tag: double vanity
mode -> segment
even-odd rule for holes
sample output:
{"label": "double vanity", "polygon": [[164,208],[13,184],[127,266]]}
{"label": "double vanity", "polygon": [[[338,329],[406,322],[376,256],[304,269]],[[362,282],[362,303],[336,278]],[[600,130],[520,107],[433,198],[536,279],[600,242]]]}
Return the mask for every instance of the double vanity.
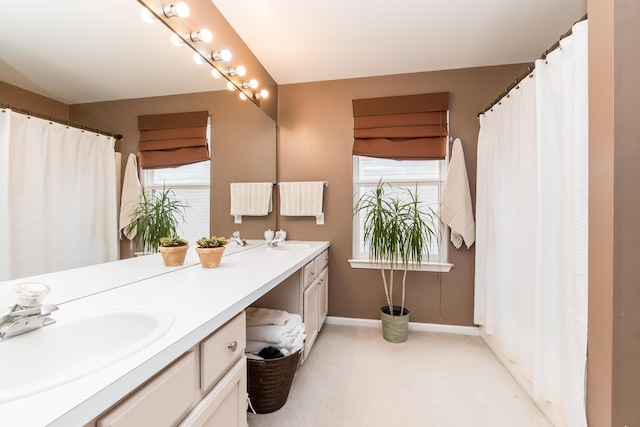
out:
{"label": "double vanity", "polygon": [[203,270],[192,247],[182,267],[165,267],[159,254],[151,255],[23,279],[0,283],[0,305],[9,306],[15,303],[14,285],[27,281],[46,283],[52,290],[43,303],[57,305],[59,309],[50,315],[57,323],[0,342],[0,359],[4,373],[0,382],[0,420],[8,425],[35,426],[86,426],[165,425],[246,425],[246,395],[245,324],[244,309],[251,305],[282,309],[302,315],[306,326],[305,357],[311,348],[327,312],[327,275],[329,242],[288,242],[268,249],[263,241],[249,241],[247,247],[228,245],[220,267]]}

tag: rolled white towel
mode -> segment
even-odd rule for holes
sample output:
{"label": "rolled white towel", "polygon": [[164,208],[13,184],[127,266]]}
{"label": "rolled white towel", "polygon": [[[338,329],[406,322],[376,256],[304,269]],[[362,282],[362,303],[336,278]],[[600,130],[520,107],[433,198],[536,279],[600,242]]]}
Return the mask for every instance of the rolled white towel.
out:
{"label": "rolled white towel", "polygon": [[290,314],[289,320],[282,326],[275,325],[255,326],[248,326],[246,329],[246,336],[247,340],[265,341],[272,343],[280,343],[283,339],[292,334],[296,327],[298,327],[302,322],[301,316],[297,314]]}
{"label": "rolled white towel", "polygon": [[284,326],[290,317],[289,313],[285,311],[265,308],[249,307],[246,310],[246,326],[256,326],[273,325]]}

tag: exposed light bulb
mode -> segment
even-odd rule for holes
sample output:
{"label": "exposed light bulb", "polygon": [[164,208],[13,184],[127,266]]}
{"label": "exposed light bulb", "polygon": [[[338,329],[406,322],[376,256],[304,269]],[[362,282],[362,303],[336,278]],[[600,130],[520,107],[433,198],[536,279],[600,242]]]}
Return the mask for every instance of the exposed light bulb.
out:
{"label": "exposed light bulb", "polygon": [[164,5],[163,10],[164,15],[168,18],[172,18],[176,17],[187,18],[190,14],[190,8],[186,3],[182,2],[178,2],[174,5]]}
{"label": "exposed light bulb", "polygon": [[197,64],[204,64],[204,60],[200,54],[200,53],[197,52],[193,54],[193,61]]}
{"label": "exposed light bulb", "polygon": [[172,33],[170,39],[171,39],[171,43],[175,46],[182,46],[184,43],[182,39],[175,33]]}
{"label": "exposed light bulb", "polygon": [[259,85],[258,81],[255,79],[251,79],[249,82],[249,86],[254,89],[256,89]]}
{"label": "exposed light bulb", "polygon": [[235,90],[235,86],[230,82],[227,82],[227,88],[228,90],[233,91]]}
{"label": "exposed light bulb", "polygon": [[240,92],[239,96],[242,101],[243,99],[243,101],[247,99],[247,96],[242,92]]}
{"label": "exposed light bulb", "polygon": [[193,31],[190,33],[190,37],[192,41],[196,42],[200,42],[201,41],[207,43],[212,41],[213,40],[213,36],[211,32],[207,29],[204,29],[200,31]]}
{"label": "exposed light bulb", "polygon": [[140,11],[140,15],[143,21],[147,23],[152,23],[156,21],[156,19],[154,15],[145,7],[143,7]]}
{"label": "exposed light bulb", "polygon": [[264,89],[260,91],[260,94],[262,98],[267,98],[269,96],[269,92],[265,89]]}
{"label": "exposed light bulb", "polygon": [[237,74],[240,76],[242,76],[246,75],[246,68],[244,66],[240,65],[241,66],[236,67]]}
{"label": "exposed light bulb", "polygon": [[220,72],[216,69],[214,67],[211,72],[212,76],[217,79],[221,78],[221,76]]}

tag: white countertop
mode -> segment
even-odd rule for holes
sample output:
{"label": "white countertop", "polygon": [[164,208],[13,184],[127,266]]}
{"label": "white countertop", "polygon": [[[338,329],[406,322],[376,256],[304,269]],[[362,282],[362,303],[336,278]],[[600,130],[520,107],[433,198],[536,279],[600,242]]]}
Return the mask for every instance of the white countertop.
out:
{"label": "white countertop", "polygon": [[[263,241],[249,241],[250,245],[240,250],[233,250],[234,244],[229,245],[220,267],[213,269],[204,269],[199,266],[194,249],[182,268],[164,267],[159,254],[151,255],[47,275],[39,276],[37,280],[49,285],[53,290],[44,303],[56,303],[61,300],[69,301],[59,304],[58,314],[130,304],[151,304],[166,308],[175,315],[174,322],[166,333],[142,350],[111,365],[63,385],[0,405],[1,424],[27,426],[79,426],[89,421],[147,380],[299,269],[329,246],[329,242],[304,242],[309,247],[291,251],[278,251],[266,249]],[[0,294],[6,298],[6,289],[23,280],[0,283]],[[42,353],[42,362],[46,363],[47,349],[40,347],[34,334],[34,349]],[[7,345],[16,337],[0,343],[0,361],[2,358],[2,346]],[[46,327],[23,336],[38,332],[46,333]]]}

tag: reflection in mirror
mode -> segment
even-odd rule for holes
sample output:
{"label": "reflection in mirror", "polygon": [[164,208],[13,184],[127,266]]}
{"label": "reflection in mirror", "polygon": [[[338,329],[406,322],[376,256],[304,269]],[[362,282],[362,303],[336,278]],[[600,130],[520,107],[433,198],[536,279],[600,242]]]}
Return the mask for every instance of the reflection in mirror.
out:
{"label": "reflection in mirror", "polygon": [[[123,135],[124,139],[116,144],[116,150],[122,153],[121,176],[128,154],[136,152],[138,142],[137,115],[195,111],[208,111],[211,115],[211,208],[209,229],[202,230],[202,235],[215,234],[229,236],[238,229],[244,238],[259,238],[266,228],[275,228],[275,213],[265,217],[246,217],[241,224],[234,224],[229,209],[229,183],[246,181],[275,181],[276,126],[274,120],[251,102],[244,102],[225,88],[224,79],[213,79],[209,66],[198,66],[192,61],[193,52],[187,46],[175,47],[170,44],[170,31],[160,23],[146,24],[140,18],[140,4],[134,0],[94,0],[87,2],[61,0],[56,2],[26,1],[7,3],[0,24],[0,102],[98,129]],[[122,258],[132,254],[128,241],[124,239],[120,245]]]}

